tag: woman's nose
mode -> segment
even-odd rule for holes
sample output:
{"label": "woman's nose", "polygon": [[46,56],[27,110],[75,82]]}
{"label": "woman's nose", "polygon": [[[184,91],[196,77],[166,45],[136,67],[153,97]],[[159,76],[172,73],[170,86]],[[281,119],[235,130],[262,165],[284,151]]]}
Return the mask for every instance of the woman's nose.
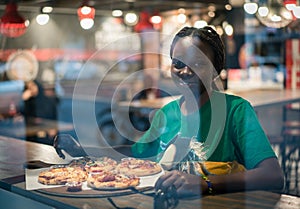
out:
{"label": "woman's nose", "polygon": [[188,68],[190,67],[186,66],[178,73],[181,75],[190,75],[194,73]]}

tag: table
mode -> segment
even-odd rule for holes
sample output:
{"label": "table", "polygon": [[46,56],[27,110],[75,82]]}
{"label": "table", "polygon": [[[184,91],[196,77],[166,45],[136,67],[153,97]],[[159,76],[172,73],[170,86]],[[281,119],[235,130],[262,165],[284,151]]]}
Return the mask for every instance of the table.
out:
{"label": "table", "polygon": [[[47,138],[47,136],[50,136],[55,135],[59,132],[69,132],[73,130],[74,130],[73,124],[55,120],[53,120],[42,118],[34,117],[30,118],[29,117],[27,122],[25,122],[25,120],[22,116],[18,116],[16,119],[12,118],[11,119],[7,119],[0,124],[0,135],[4,135],[18,138],[23,139],[36,138],[34,137],[43,138]],[[47,140],[45,140],[46,144]]]}
{"label": "table", "polygon": [[57,132],[70,131],[74,129],[73,124],[60,121],[47,119],[39,118],[31,118],[26,126],[26,136],[35,136],[42,132],[47,133],[53,130]]}
{"label": "table", "polygon": [[296,89],[293,90],[291,89],[274,90],[270,89],[254,89],[256,90],[240,91],[235,91],[227,90],[226,93],[235,95],[240,96],[244,98],[250,102],[254,108],[265,107],[269,107],[278,105],[282,106],[288,104],[296,102],[300,102],[300,91]]}
{"label": "table", "polygon": [[[0,136],[0,187],[17,194],[54,207],[59,208],[114,208],[106,198],[86,198],[64,197],[46,194],[36,191],[31,191],[25,190],[24,175],[24,171],[23,164],[28,161],[33,160],[40,160],[55,163],[63,163],[66,161],[61,159],[57,156],[53,147],[48,145],[19,140],[12,138]],[[180,199],[179,204],[177,208],[194,209],[194,208],[221,209],[228,207],[233,208],[243,208],[252,209],[263,208],[280,208],[284,209],[293,208],[300,208],[300,197],[293,196],[275,193],[267,191],[250,191],[248,192],[242,192],[223,194],[211,196],[205,196],[201,198]],[[129,195],[112,197],[113,201],[120,207],[147,208],[153,208],[153,197],[135,193]]]}

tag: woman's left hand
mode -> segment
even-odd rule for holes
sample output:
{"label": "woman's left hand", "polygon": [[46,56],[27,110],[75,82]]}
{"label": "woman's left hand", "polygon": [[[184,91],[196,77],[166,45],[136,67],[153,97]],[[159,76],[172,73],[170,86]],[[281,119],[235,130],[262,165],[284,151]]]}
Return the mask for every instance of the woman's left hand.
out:
{"label": "woman's left hand", "polygon": [[186,196],[195,195],[200,196],[202,193],[202,188],[206,185],[201,183],[203,183],[203,182],[201,177],[199,176],[185,173],[175,170],[167,172],[166,173],[166,174],[160,177],[157,181],[155,185],[155,189],[157,190],[161,189],[163,190],[173,185],[176,187],[177,192],[178,196]]}

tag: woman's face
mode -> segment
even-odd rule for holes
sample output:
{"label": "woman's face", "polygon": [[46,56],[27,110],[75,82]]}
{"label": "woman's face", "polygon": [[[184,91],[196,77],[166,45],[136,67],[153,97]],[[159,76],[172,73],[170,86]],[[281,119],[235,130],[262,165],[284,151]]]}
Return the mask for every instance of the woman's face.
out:
{"label": "woman's face", "polygon": [[199,97],[203,92],[211,90],[211,85],[213,77],[215,71],[212,63],[213,61],[214,54],[209,44],[206,43],[191,37],[184,37],[179,40],[175,45],[172,56],[172,61],[171,72],[172,78],[175,83],[183,94],[192,93],[194,97]]}

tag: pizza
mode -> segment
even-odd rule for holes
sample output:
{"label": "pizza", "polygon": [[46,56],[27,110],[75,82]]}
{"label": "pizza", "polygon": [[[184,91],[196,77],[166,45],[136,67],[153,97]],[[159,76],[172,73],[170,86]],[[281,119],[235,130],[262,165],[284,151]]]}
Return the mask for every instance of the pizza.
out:
{"label": "pizza", "polygon": [[120,189],[132,187],[139,185],[140,180],[138,177],[125,175],[124,174],[116,173],[112,171],[104,171],[102,172],[96,173],[92,173],[88,176],[87,181],[87,185],[92,188],[97,189]]}
{"label": "pizza", "polygon": [[112,159],[108,157],[103,157],[95,160],[90,160],[87,162],[86,163],[84,167],[85,169],[88,173],[92,173],[106,171],[110,171],[116,168],[117,164],[117,161]]}
{"label": "pizza", "polygon": [[162,170],[161,166],[157,163],[149,160],[145,160],[133,158],[123,158],[119,164],[118,163],[117,170],[118,172],[127,175],[134,175],[140,177],[152,175],[160,173]]}
{"label": "pizza", "polygon": [[69,182],[83,182],[87,180],[88,174],[85,170],[80,167],[75,167],[77,166],[72,167],[68,166],[61,166],[57,167],[52,167],[44,171],[39,172],[38,181],[39,182],[46,185],[64,185]]}
{"label": "pizza", "polygon": [[86,158],[72,160],[68,165],[60,165],[51,167],[48,169],[40,172],[38,176],[38,182],[45,185],[66,185],[69,191],[80,191],[82,183],[86,182],[89,187],[96,189],[122,189],[136,186],[140,184],[141,177],[152,175],[162,172],[161,166],[155,162],[133,158],[123,158],[120,162],[108,157],[96,158],[84,157]]}

